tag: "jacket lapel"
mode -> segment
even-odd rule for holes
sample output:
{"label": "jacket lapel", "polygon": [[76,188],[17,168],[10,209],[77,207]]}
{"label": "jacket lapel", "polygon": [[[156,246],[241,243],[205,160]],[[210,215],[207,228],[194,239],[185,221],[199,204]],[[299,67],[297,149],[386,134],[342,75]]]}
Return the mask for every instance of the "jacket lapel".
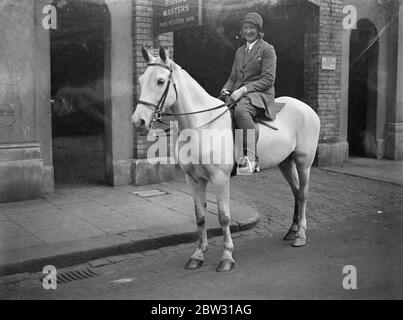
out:
{"label": "jacket lapel", "polygon": [[[244,60],[243,58],[243,66],[241,67],[245,68],[245,67],[254,57],[259,50],[259,49],[261,45],[261,39],[259,39],[255,44],[252,49],[251,52],[248,53],[247,58],[246,56]],[[245,49],[243,53],[245,56]],[[245,44],[245,48],[246,50],[246,46]]]}
{"label": "jacket lapel", "polygon": [[245,55],[246,45],[246,44],[241,47],[242,48],[239,60],[240,69],[242,70],[244,66]]}

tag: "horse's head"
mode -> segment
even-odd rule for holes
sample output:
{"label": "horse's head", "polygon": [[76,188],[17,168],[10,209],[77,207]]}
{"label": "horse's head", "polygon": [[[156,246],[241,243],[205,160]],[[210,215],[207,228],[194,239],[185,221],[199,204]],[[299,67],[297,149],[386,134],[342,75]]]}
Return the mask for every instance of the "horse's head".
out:
{"label": "horse's head", "polygon": [[176,101],[177,97],[172,76],[172,69],[173,65],[170,60],[166,51],[162,48],[160,49],[158,58],[153,57],[143,46],[142,53],[144,58],[147,63],[147,70],[139,77],[139,81],[141,90],[140,94],[140,98],[137,102],[137,107],[132,117],[132,121],[136,128],[149,130],[152,123],[159,116],[167,109],[171,107]]}

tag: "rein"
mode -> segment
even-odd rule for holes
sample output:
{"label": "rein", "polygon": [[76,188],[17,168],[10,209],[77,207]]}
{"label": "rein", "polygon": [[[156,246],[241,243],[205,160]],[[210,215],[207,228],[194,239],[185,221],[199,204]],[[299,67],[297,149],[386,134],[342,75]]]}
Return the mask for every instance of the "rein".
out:
{"label": "rein", "polygon": [[172,75],[173,71],[170,67],[164,64],[160,63],[148,63],[146,67],[153,66],[158,66],[166,69],[170,71],[170,73],[167,85],[160,99],[159,100],[158,104],[156,104],[141,100],[137,100],[137,103],[148,107],[154,111],[153,118],[151,123],[154,128],[155,124],[155,121],[167,125],[167,124],[161,121],[163,115],[172,116],[180,116],[193,115],[212,111],[227,107],[225,111],[207,123],[199,127],[206,126],[219,118],[234,107],[235,103],[224,103],[216,107],[204,110],[192,112],[184,113],[165,113],[163,110],[164,106],[169,90],[172,81],[176,96],[175,102],[177,101],[178,95],[176,85],[173,81]]}

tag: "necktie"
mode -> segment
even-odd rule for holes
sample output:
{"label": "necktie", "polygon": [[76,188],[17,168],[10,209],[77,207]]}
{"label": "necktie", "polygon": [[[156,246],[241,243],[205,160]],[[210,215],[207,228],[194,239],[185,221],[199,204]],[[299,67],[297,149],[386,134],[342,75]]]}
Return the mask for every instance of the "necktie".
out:
{"label": "necktie", "polygon": [[249,47],[249,45],[247,45],[247,47],[245,51],[243,59],[243,64],[242,62],[243,66],[245,64],[245,60],[250,50]]}

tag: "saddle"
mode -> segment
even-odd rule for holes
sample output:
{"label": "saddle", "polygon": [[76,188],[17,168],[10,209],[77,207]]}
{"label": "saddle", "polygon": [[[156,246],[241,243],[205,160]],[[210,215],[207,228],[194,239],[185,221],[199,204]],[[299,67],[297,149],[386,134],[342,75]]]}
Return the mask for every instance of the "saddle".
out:
{"label": "saddle", "polygon": [[[279,130],[279,129],[269,123],[275,120],[273,119],[268,118],[265,116],[258,116],[253,119],[256,124],[260,124],[270,128],[274,130]],[[236,129],[235,125],[234,116],[234,110],[236,107],[236,103],[231,103],[233,104],[228,104],[228,106],[231,112],[232,129],[234,134],[235,134],[235,129]],[[276,102],[275,105],[275,113],[276,115],[284,108],[286,104],[284,103],[280,103]],[[256,126],[256,130],[260,129],[258,128],[260,127]]]}
{"label": "saddle", "polygon": [[[263,116],[256,116],[258,117],[254,118],[255,123],[257,123],[268,127],[274,130],[278,130],[279,129],[269,123],[273,121],[274,120]],[[276,115],[283,109],[286,104],[284,103],[275,102],[275,115]]]}
{"label": "saddle", "polygon": [[[259,137],[259,126],[256,124],[260,124],[274,130],[280,130],[271,124],[269,123],[273,121],[273,119],[268,118],[265,116],[257,116],[257,117],[253,119],[256,125],[256,132],[257,136]],[[235,138],[235,130],[236,128],[234,118],[234,112],[233,112],[236,107],[236,103],[234,103],[230,105],[229,106],[231,112],[231,116],[233,135]],[[275,113],[276,115],[284,108],[286,104],[284,103],[280,103],[276,102],[275,105]],[[237,168],[238,164],[235,160],[233,169],[231,173],[231,177],[233,177],[237,175]],[[236,150],[237,146],[235,144],[234,148],[234,152],[236,156],[237,151]]]}

